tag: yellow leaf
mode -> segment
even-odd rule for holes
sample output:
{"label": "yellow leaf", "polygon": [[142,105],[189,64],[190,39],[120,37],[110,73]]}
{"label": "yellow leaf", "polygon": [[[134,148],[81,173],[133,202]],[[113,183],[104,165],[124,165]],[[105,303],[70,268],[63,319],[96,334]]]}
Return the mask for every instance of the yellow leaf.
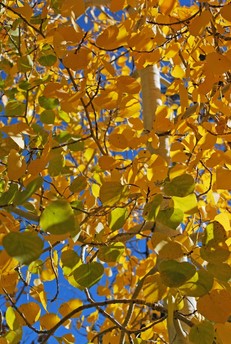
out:
{"label": "yellow leaf", "polygon": [[46,314],[40,318],[40,325],[42,328],[43,329],[49,330],[57,324],[60,320],[60,319],[57,315],[53,313],[48,313],[50,314]]}
{"label": "yellow leaf", "polygon": [[227,290],[221,289],[222,290],[215,289],[210,292],[210,293],[199,298],[197,305],[198,312],[202,314],[204,316],[209,320],[215,322],[221,323],[225,323],[230,315],[231,313],[231,294]]}
{"label": "yellow leaf", "polygon": [[23,176],[25,174],[27,165],[26,164],[24,157],[21,156],[16,150],[12,149],[11,150],[8,157],[8,176],[10,180],[17,180]]}
{"label": "yellow leaf", "polygon": [[142,291],[146,301],[149,302],[158,302],[158,301],[163,299],[167,294],[167,287],[163,284],[159,273],[156,273],[156,274],[148,276],[149,277],[145,278],[145,281],[143,285]]}
{"label": "yellow leaf", "polygon": [[178,1],[176,0],[167,0],[169,1],[164,0],[160,0],[159,2],[160,12],[166,15],[169,15],[176,5],[178,5]]}
{"label": "yellow leaf", "polygon": [[46,311],[47,311],[47,303],[46,292],[45,294],[43,283],[42,285],[40,281],[40,284],[36,283],[38,284],[32,287],[30,291],[30,295],[36,300],[40,302]]}
{"label": "yellow leaf", "polygon": [[214,221],[218,221],[223,227],[227,232],[230,231],[230,218],[229,214],[226,213],[226,212],[222,212],[224,213],[221,213],[215,216]]}
{"label": "yellow leaf", "polygon": [[175,65],[171,73],[174,78],[178,78],[181,79],[185,77],[185,72],[179,65]]}
{"label": "yellow leaf", "polygon": [[216,188],[218,189],[222,189],[226,190],[231,189],[231,171],[224,168],[220,168],[220,167],[216,169]]}
{"label": "yellow leaf", "polygon": [[117,85],[118,89],[122,92],[125,92],[130,94],[134,94],[139,93],[140,89],[140,84],[133,78],[129,76],[121,76],[117,78]]}
{"label": "yellow leaf", "polygon": [[99,46],[105,49],[115,49],[121,46],[125,46],[127,42],[126,41],[129,34],[125,26],[124,25],[120,25],[118,26],[114,25],[106,28],[98,38],[97,38],[96,42],[97,46]]}
{"label": "yellow leaf", "polygon": [[[77,299],[72,299],[67,302],[62,304],[59,308],[59,313],[64,317],[72,311],[83,305],[83,302],[81,300]],[[72,318],[80,317],[80,312],[79,312],[72,316]]]}

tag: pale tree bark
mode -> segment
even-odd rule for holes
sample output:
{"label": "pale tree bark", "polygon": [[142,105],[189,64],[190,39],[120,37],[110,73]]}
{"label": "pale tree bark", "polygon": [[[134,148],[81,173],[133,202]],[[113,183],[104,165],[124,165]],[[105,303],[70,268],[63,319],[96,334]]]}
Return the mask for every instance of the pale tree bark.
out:
{"label": "pale tree bark", "polygon": [[[154,125],[157,107],[162,104],[161,95],[161,88],[159,67],[156,65],[148,66],[143,69],[139,70],[139,74],[141,81],[142,103],[142,112],[144,129],[144,133],[148,133],[152,130]],[[169,337],[169,344],[189,344],[188,334],[189,330],[186,325],[181,323],[178,319],[174,319],[174,305],[175,301],[173,296],[170,295],[168,302],[168,320],[167,318]],[[159,138],[159,148],[154,150],[151,146],[146,148],[153,154],[157,154],[163,157],[169,166],[170,163],[170,150],[168,136],[162,134]],[[195,298],[189,297],[184,303],[184,307],[181,313],[188,314],[192,314],[195,310]],[[174,236],[180,233],[180,229],[174,230],[160,224],[156,224],[157,231],[163,232],[170,236]],[[110,5],[111,0],[85,0],[86,7],[91,6],[106,6]],[[129,6],[127,11],[131,13],[137,10]],[[120,339],[120,343],[124,344],[125,340],[124,336]],[[141,25],[145,21],[141,20]],[[183,258],[181,261],[188,260]]]}

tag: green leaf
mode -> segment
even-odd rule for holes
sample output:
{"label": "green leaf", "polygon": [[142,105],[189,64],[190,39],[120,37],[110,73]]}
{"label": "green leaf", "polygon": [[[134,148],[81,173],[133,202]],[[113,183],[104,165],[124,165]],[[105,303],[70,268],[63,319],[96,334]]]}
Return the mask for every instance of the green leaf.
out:
{"label": "green leaf", "polygon": [[25,114],[26,106],[24,103],[19,102],[15,100],[10,100],[7,104],[5,108],[6,116],[9,117],[14,117],[23,116]]}
{"label": "green leaf", "polygon": [[13,200],[14,205],[18,205],[22,204],[28,200],[42,185],[43,181],[43,178],[39,176],[40,177],[38,177],[29,183],[25,189],[26,190],[20,191],[19,191],[16,193],[14,201]]}
{"label": "green leaf", "polygon": [[174,260],[165,260],[167,261],[162,261],[159,266],[160,275],[163,282],[163,283],[169,287],[176,288],[181,286],[194,275],[196,271],[195,267],[191,264],[187,262],[178,262]]}
{"label": "green leaf", "polygon": [[47,124],[54,124],[55,118],[55,113],[51,110],[44,110],[40,115],[40,119],[42,123]]}
{"label": "green leaf", "polygon": [[71,150],[69,151],[83,151],[85,146],[84,141],[77,141],[79,140],[75,138],[74,137],[74,141],[76,139],[76,142],[73,142],[73,141],[68,144],[69,149]]}
{"label": "green leaf", "polygon": [[89,288],[94,285],[100,280],[103,275],[104,271],[103,265],[99,263],[95,262],[91,262],[93,263],[84,264],[80,265],[77,269],[74,270],[73,275],[74,279],[81,287],[85,288]]}
{"label": "green leaf", "polygon": [[114,208],[109,215],[109,226],[112,231],[118,230],[118,229],[122,228],[124,224],[126,221],[127,213],[127,209],[125,208]]}
{"label": "green leaf", "polygon": [[163,196],[161,194],[157,194],[153,199],[153,201],[145,205],[143,213],[144,218],[149,221],[155,221],[159,212],[160,208],[160,206],[163,200]]}
{"label": "green leaf", "polygon": [[49,54],[45,55],[45,54],[41,56],[38,60],[39,63],[43,66],[49,66],[49,67],[54,65],[56,63],[57,59],[57,57],[53,54]]}
{"label": "green leaf", "polygon": [[103,183],[100,189],[100,199],[104,206],[105,205],[111,206],[113,205],[120,201],[123,192],[125,187],[119,182],[109,181]]}
{"label": "green leaf", "polygon": [[58,113],[59,117],[64,121],[67,123],[71,122],[70,121],[70,118],[67,112],[63,111],[64,110],[59,110]]}
{"label": "green leaf", "polygon": [[216,240],[210,240],[207,245],[205,245],[200,248],[200,252],[201,258],[207,261],[207,262],[214,263],[214,264],[221,263],[225,261],[229,258],[230,255],[229,248],[226,243],[223,242],[217,243]]}
{"label": "green leaf", "polygon": [[27,265],[39,258],[42,253],[43,247],[43,241],[36,233],[28,232],[12,232],[4,236],[2,243],[7,253],[12,257],[16,258],[20,264],[25,264]]}
{"label": "green leaf", "polygon": [[212,289],[214,280],[212,275],[205,270],[198,270],[193,277],[189,279],[186,283],[179,288],[181,291],[185,293],[185,295],[195,297],[199,297],[209,293],[210,290]]}
{"label": "green leaf", "polygon": [[206,226],[202,240],[202,244],[205,245],[209,243],[210,241],[218,244],[226,241],[227,237],[226,231],[220,223],[216,221],[210,223]]}
{"label": "green leaf", "polygon": [[184,214],[182,210],[181,209],[171,208],[166,208],[168,209],[160,210],[157,216],[157,220],[161,223],[173,229],[176,229],[183,220],[184,216]]}
{"label": "green leaf", "polygon": [[85,177],[81,175],[77,177],[76,177],[71,184],[69,188],[70,188],[70,191],[74,193],[78,193],[85,189],[86,189],[87,185],[86,177]]}
{"label": "green leaf", "polygon": [[18,68],[20,72],[25,73],[31,71],[33,65],[33,61],[31,59],[29,55],[25,56],[23,56],[19,58],[17,64],[18,62]]}
{"label": "green leaf", "polygon": [[40,220],[40,225],[42,229],[43,230],[52,234],[63,234],[71,232],[76,230],[76,226],[75,221],[74,214],[73,210],[70,205],[66,200],[58,200],[51,202],[45,209],[42,214]]}
{"label": "green leaf", "polygon": [[39,259],[40,260],[36,260],[31,263],[30,264],[28,268],[28,271],[33,274],[40,274],[42,271],[43,266],[44,262],[43,261]]}
{"label": "green leaf", "polygon": [[11,184],[8,191],[5,192],[1,195],[0,200],[0,206],[7,205],[12,203],[18,190],[18,185],[16,184]]}
{"label": "green leaf", "polygon": [[230,279],[231,281],[231,269],[230,265],[226,264],[227,263],[223,263],[217,264],[216,262],[214,263],[208,263],[207,266],[207,270],[219,280],[221,281],[228,282]]}
{"label": "green leaf", "polygon": [[174,208],[176,208],[180,209],[185,213],[183,214],[187,214],[191,215],[194,214],[198,212],[197,199],[195,194],[193,193],[188,195],[185,197],[175,197],[177,196],[172,197],[172,199],[174,203]]}
{"label": "green leaf", "polygon": [[42,97],[39,97],[38,102],[39,100],[39,105],[47,110],[51,110],[55,108],[59,105],[59,100],[56,98],[48,98],[44,96],[40,96]]}
{"label": "green leaf", "polygon": [[118,242],[108,246],[106,246],[100,247],[97,257],[102,261],[107,262],[116,262],[122,254],[124,251],[124,247],[123,243]]}
{"label": "green leaf", "polygon": [[63,272],[64,276],[68,276],[81,264],[81,260],[77,253],[74,251],[69,249],[64,251],[63,251],[61,255],[61,264]]}
{"label": "green leaf", "polygon": [[194,179],[191,175],[185,174],[183,174],[183,175],[175,177],[174,179],[169,182],[166,183],[164,187],[164,191],[166,195],[171,196],[185,197],[186,196],[193,192],[195,187]]}
{"label": "green leaf", "polygon": [[56,176],[61,174],[65,165],[65,160],[62,154],[56,154],[50,159],[48,168],[48,172],[50,176]]}
{"label": "green leaf", "polygon": [[208,321],[202,321],[202,322],[195,325],[190,329],[189,338],[190,342],[194,343],[195,344],[202,344],[200,343],[207,344],[212,344],[214,340],[215,333],[214,326]]}
{"label": "green leaf", "polygon": [[12,344],[17,344],[21,342],[22,336],[22,328],[20,327],[15,330],[11,330],[8,332],[6,334],[4,338],[7,340],[7,343]]}

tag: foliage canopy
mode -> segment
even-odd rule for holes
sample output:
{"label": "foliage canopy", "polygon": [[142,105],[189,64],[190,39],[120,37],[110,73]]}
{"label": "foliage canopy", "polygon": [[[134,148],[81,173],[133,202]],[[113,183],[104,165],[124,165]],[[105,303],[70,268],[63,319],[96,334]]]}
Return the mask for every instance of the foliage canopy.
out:
{"label": "foliage canopy", "polygon": [[[171,343],[171,326],[177,335],[174,343],[228,344],[230,339],[231,292],[230,288],[231,268],[230,264],[231,140],[230,106],[231,102],[231,3],[216,0],[196,1],[189,7],[183,6],[176,0],[76,0],[18,1],[4,0],[0,2],[1,24],[1,57],[0,170],[0,267],[1,271],[0,286],[3,309],[1,319],[1,344],[16,344],[21,341],[46,343],[55,338],[58,343],[77,343],[83,334],[87,343]],[[149,88],[142,78],[143,73],[148,72],[152,79],[153,68],[158,69],[161,86],[149,101],[158,103],[155,113],[151,114],[151,128],[146,125],[144,100]],[[196,302],[193,315],[184,311],[185,299]],[[163,153],[163,142],[167,145]]]}

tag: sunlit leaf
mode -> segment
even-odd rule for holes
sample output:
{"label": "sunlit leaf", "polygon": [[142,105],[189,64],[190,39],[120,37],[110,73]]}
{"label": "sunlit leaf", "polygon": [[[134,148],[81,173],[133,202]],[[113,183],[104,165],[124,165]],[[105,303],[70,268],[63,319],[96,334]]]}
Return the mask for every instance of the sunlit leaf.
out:
{"label": "sunlit leaf", "polygon": [[176,229],[181,222],[182,222],[184,215],[183,211],[180,209],[170,208],[166,208],[168,209],[160,210],[157,216],[157,220],[161,223],[173,229]]}
{"label": "sunlit leaf", "polygon": [[120,182],[117,182],[109,181],[103,183],[100,189],[100,199],[104,205],[113,205],[118,202],[119,202],[122,197],[123,192],[125,188]]}
{"label": "sunlit leaf", "polygon": [[47,313],[49,314],[46,314],[40,317],[40,325],[42,328],[43,329],[49,330],[50,329],[57,324],[60,320],[60,319],[57,314],[51,313]]}
{"label": "sunlit leaf", "polygon": [[2,243],[5,249],[9,255],[17,259],[20,264],[28,264],[37,259],[38,259],[42,252],[43,246],[44,245],[43,241],[36,233],[28,232],[12,232],[3,237]]}
{"label": "sunlit leaf", "polygon": [[6,320],[7,324],[11,330],[17,330],[18,327],[19,329],[19,323],[17,318],[15,312],[14,308],[10,306],[10,307],[7,308],[6,313]]}
{"label": "sunlit leaf", "polygon": [[158,272],[157,274],[151,275],[145,278],[145,281],[142,288],[145,298],[147,301],[148,302],[157,302],[162,299],[167,295],[167,288],[166,286],[163,282]]}
{"label": "sunlit leaf", "polygon": [[125,208],[114,208],[109,215],[109,226],[112,231],[114,231],[118,229],[122,228],[126,220],[127,214],[127,209]]}
{"label": "sunlit leaf", "polygon": [[77,253],[74,251],[69,249],[62,252],[61,257],[61,264],[64,275],[70,275],[71,272],[77,267],[81,264],[81,260]]}
{"label": "sunlit leaf", "polygon": [[155,221],[159,212],[161,203],[162,203],[163,199],[162,195],[160,193],[153,198],[152,202],[146,204],[144,208],[143,215],[149,221]]}
{"label": "sunlit leaf", "polygon": [[95,262],[91,263],[85,264],[80,265],[77,269],[74,270],[73,275],[73,276],[75,280],[81,287],[85,288],[89,288],[95,284],[100,280],[103,275],[104,270],[103,266],[99,263]]}
{"label": "sunlit leaf", "polygon": [[74,214],[73,210],[68,202],[64,200],[57,200],[48,204],[48,205],[44,210],[40,218],[40,225],[42,229],[43,230],[52,234],[63,234],[75,231],[76,227],[75,221]]}
{"label": "sunlit leaf", "polygon": [[197,212],[198,212],[198,204],[196,196],[194,193],[193,193],[183,197],[175,197],[177,196],[172,197],[172,198],[174,202],[174,207],[180,209],[186,214],[193,214]]}
{"label": "sunlit leaf", "polygon": [[196,297],[202,296],[208,294],[211,289],[212,289],[214,280],[212,275],[205,270],[198,270],[193,277],[189,279],[186,283],[181,286],[180,289],[186,295]]}
{"label": "sunlit leaf", "polygon": [[108,246],[104,246],[100,247],[98,254],[99,255],[97,255],[100,260],[106,262],[116,262],[123,253],[124,251],[124,244],[119,242]]}
{"label": "sunlit leaf", "polygon": [[[75,309],[83,305],[83,302],[81,300],[77,299],[71,299],[64,303],[59,307],[59,312],[63,317],[65,316]],[[80,316],[80,313],[78,312],[73,316],[71,317],[75,318]]]}

